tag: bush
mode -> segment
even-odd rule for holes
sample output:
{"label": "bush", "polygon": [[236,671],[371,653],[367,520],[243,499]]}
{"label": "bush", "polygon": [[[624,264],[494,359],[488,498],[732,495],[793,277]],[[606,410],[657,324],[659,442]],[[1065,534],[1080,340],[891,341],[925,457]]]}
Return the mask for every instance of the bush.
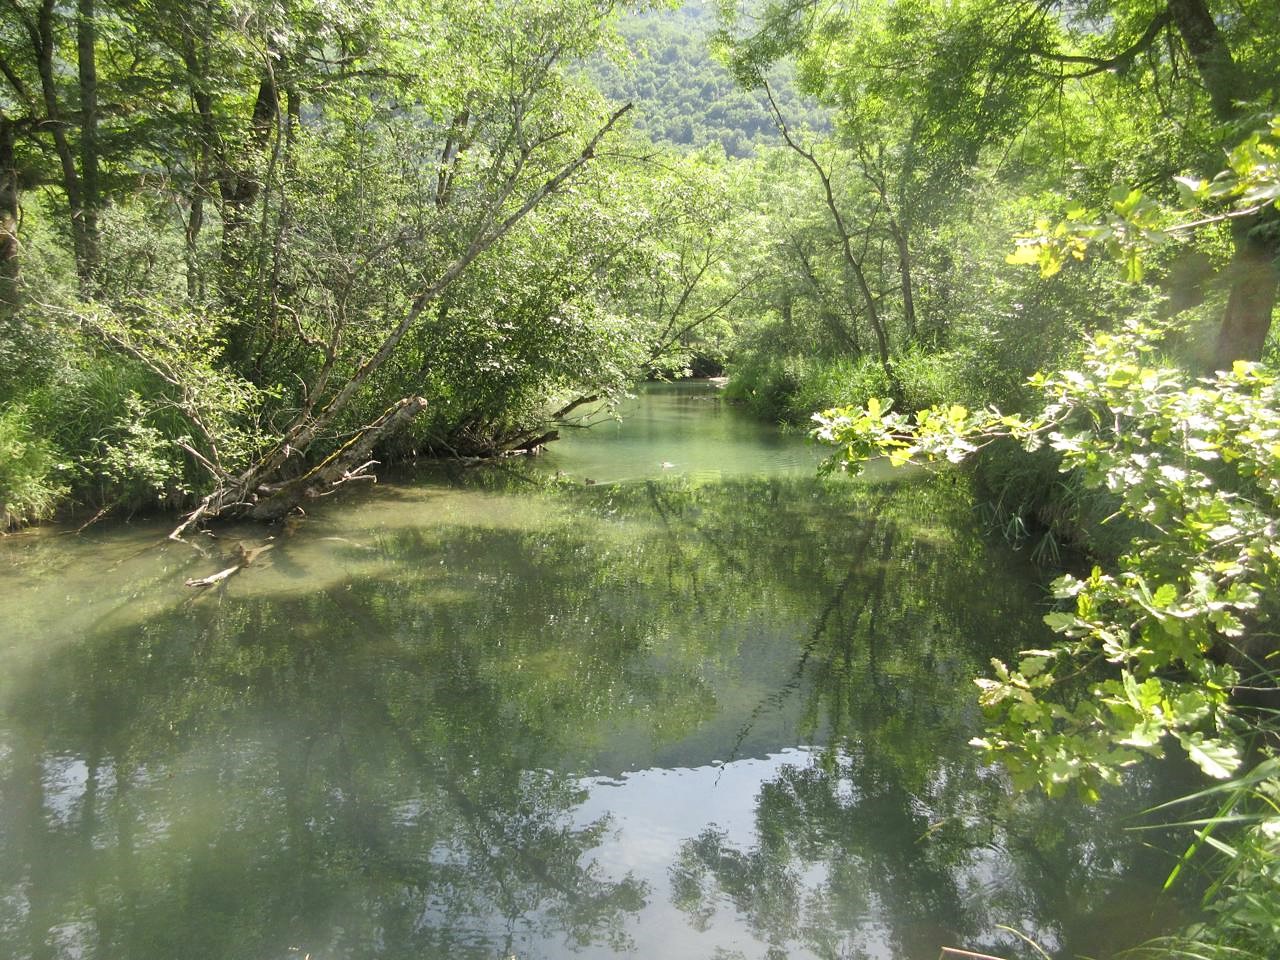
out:
{"label": "bush", "polygon": [[32,428],[27,407],[18,403],[0,409],[0,529],[8,529],[49,517],[66,491],[55,477],[58,466],[54,447],[36,435]]}
{"label": "bush", "polygon": [[870,357],[854,359],[841,357],[833,359],[812,361],[791,400],[790,406],[793,422],[808,423],[816,411],[834,406],[865,403],[871,396],[886,396],[891,389],[889,380],[882,366]]}
{"label": "bush", "polygon": [[751,354],[746,361],[730,367],[730,375],[724,393],[726,399],[743,405],[755,415],[771,420],[793,422],[791,411],[793,399],[803,376],[803,370],[810,362],[806,358],[795,356],[773,357],[761,354]]}
{"label": "bush", "polygon": [[725,395],[730,401],[740,403],[757,415],[767,419],[793,424],[807,424],[816,411],[839,405],[859,404],[873,396],[886,396],[891,392],[888,378],[879,363],[870,358],[815,358],[795,356],[776,358],[754,355],[745,362],[732,368]]}
{"label": "bush", "polygon": [[[1240,361],[1211,378],[1197,378],[1160,355],[1171,325],[1131,320],[1113,334],[1094,334],[1077,369],[1035,379],[1046,401],[1043,414],[1030,419],[955,405],[922,411],[910,419],[877,403],[828,411],[817,434],[854,465],[881,453],[895,463],[937,460],[962,461],[998,438],[1013,437],[1033,450],[1048,444],[1091,491],[1100,491],[1135,528],[1131,545],[1107,573],[1097,566],[1085,580],[1066,574],[1054,583],[1055,596],[1069,607],[1045,618],[1062,639],[1051,648],[1028,651],[1012,667],[993,660],[996,678],[979,680],[983,702],[995,722],[980,746],[1004,760],[1020,788],[1038,784],[1054,794],[1073,784],[1090,799],[1144,755],[1162,756],[1166,741],[1175,741],[1208,776],[1224,780],[1240,766],[1257,726],[1239,723],[1243,705],[1229,702],[1230,691],[1242,685],[1241,664],[1257,671],[1244,685],[1252,694],[1275,696],[1280,676],[1269,663],[1277,654],[1275,635],[1266,625],[1280,575],[1280,553],[1275,546],[1280,523],[1280,374],[1264,365]],[[1105,661],[1088,696],[1078,697],[1081,678]]]}
{"label": "bush", "polygon": [[892,399],[896,410],[922,409],[945,402],[961,402],[975,407],[1006,400],[1020,390],[1021,371],[1001,371],[998,357],[995,361],[974,349],[962,348],[940,354],[915,345],[892,362],[892,380],[875,357],[768,355],[766,351],[755,352],[731,367],[725,395],[763,418],[793,424],[807,424],[815,412],[842,406],[862,406],[871,398]]}
{"label": "bush", "polygon": [[1005,440],[992,444],[973,459],[972,466],[980,512],[987,525],[1016,547],[1030,545],[1033,563],[1050,566],[1058,566],[1067,550],[1100,562],[1116,559],[1134,536],[1133,525],[1115,516],[1116,499],[1087,489],[1077,471],[1062,472],[1061,456],[1047,447],[1029,453],[1012,441]]}
{"label": "bush", "polygon": [[125,446],[131,401],[147,386],[145,378],[127,362],[81,357],[73,369],[65,372],[64,376],[29,395],[30,421],[34,429],[66,453],[64,495],[81,506],[95,508],[114,502],[136,510],[151,501],[148,481],[154,472],[146,457],[138,458]]}

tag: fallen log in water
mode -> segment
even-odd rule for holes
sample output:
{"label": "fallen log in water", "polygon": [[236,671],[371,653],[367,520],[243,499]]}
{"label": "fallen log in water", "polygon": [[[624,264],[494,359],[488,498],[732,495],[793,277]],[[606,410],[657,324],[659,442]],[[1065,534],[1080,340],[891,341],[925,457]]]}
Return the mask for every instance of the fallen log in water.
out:
{"label": "fallen log in water", "polygon": [[170,539],[179,540],[187,530],[215,517],[240,516],[265,521],[280,520],[307,500],[326,495],[346,482],[375,478],[366,472],[376,462],[367,459],[374,445],[385,436],[420,413],[428,405],[424,398],[415,396],[401,399],[372,423],[360,429],[344,444],[319,463],[297,478],[272,483],[269,478],[280,471],[294,450],[286,442],[279,445],[238,477],[226,479],[198,505],[170,535]]}
{"label": "fallen log in water", "polygon": [[240,561],[234,565],[203,578],[192,578],[185,581],[186,587],[201,588],[208,587],[224,582],[241,570],[255,562],[261,555],[274,548],[275,544],[268,542],[252,548],[245,548],[242,544],[238,544],[236,549],[240,555]]}
{"label": "fallen log in water", "polygon": [[246,512],[255,520],[277,520],[288,514],[306,500],[326,496],[345,483],[357,480],[375,480],[366,470],[377,463],[368,458],[375,444],[382,438],[413,418],[428,405],[424,398],[416,396],[400,400],[375,421],[355,434],[348,442],[300,477],[279,484],[265,485],[258,489],[260,499]]}

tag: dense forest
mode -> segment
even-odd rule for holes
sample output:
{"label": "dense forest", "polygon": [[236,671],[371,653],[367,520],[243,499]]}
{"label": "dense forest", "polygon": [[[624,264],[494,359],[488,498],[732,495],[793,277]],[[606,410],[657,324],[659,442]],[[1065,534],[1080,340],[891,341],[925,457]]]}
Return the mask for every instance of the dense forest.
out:
{"label": "dense forest", "polygon": [[964,464],[988,523],[1055,572],[1057,645],[996,662],[978,687],[991,729],[975,746],[1006,765],[1016,785],[1094,800],[1142,757],[1185,756],[1203,773],[1205,789],[1184,808],[1189,861],[1210,860],[1205,921],[1147,949],[1155,956],[1271,957],[1280,938],[1280,770],[1274,757],[1280,525],[1280,405],[1274,325],[1280,241],[1280,12],[1273,0],[757,0],[679,4],[640,0],[75,0],[4,0],[0,7],[0,526],[164,512],[180,536],[222,518],[275,521],[386,464],[425,457],[486,458],[541,449],[596,404],[617,402],[640,379],[724,373],[726,397],[768,420],[813,428],[847,470],[870,458]]}

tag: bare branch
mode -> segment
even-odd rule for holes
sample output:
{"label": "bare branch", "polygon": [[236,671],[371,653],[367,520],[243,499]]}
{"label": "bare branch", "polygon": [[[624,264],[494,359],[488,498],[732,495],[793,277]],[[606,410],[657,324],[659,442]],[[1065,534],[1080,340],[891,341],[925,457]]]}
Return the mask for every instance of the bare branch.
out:
{"label": "bare branch", "polygon": [[811,164],[817,173],[823,185],[826,202],[838,232],[845,261],[854,276],[866,305],[868,318],[875,333],[881,366],[889,373],[890,367],[887,335],[864,271],[861,260],[853,254],[850,234],[835,199],[830,176],[813,153],[800,146],[792,137],[766,80],[763,86],[777,125],[787,145]]}
{"label": "bare branch", "polygon": [[1061,64],[1083,65],[1087,68],[1078,72],[1061,74],[1062,79],[1077,79],[1096,75],[1106,72],[1124,73],[1131,67],[1137,56],[1149,48],[1155,41],[1161,32],[1171,21],[1171,12],[1166,8],[1152,20],[1140,38],[1129,47],[1110,57],[1099,57],[1062,54],[1040,49],[1032,49],[1027,52],[1039,58]]}

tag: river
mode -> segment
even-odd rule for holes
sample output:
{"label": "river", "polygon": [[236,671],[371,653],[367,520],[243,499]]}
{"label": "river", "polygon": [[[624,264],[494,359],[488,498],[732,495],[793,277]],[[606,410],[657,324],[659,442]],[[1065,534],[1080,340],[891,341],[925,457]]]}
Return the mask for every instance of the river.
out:
{"label": "river", "polygon": [[1125,826],[1161,789],[1143,774],[1094,805],[1010,794],[1004,777],[966,743],[982,730],[972,681],[994,656],[1045,643],[1044,592],[1022,556],[982,537],[962,488],[947,478],[815,477],[816,451],[725,406],[709,385],[651,386],[614,421],[572,433],[540,458],[469,470],[431,469],[335,497],[269,541],[273,548],[221,585],[197,591],[183,581],[220,570],[271,532],[244,526],[169,544],[158,521],[92,526],[79,535],[49,527],[0,541],[0,957],[132,960],[359,960],[363,958],[829,958],[936,960],[941,946],[1031,957],[1012,927],[1054,952],[1101,955],[1176,924],[1177,905],[1156,895],[1170,861]]}

